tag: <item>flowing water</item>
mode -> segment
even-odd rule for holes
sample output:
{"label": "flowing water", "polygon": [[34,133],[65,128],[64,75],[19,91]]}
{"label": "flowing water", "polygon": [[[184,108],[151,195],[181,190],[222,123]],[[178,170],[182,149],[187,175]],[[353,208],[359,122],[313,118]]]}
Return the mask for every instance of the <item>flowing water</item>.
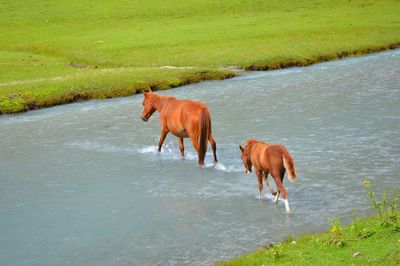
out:
{"label": "flowing water", "polygon": [[[156,151],[160,130],[159,115],[155,113],[148,123],[141,122],[142,95],[126,98],[73,104],[16,115],[0,117],[0,265],[207,265],[251,251],[264,244],[290,236],[328,229],[331,219],[338,218],[345,222],[351,220],[356,209],[360,213],[368,213],[369,200],[362,183],[367,177],[376,191],[400,186],[400,50],[320,64],[308,67],[246,74],[230,80],[206,82],[163,92],[181,98],[202,100],[210,108],[220,164],[214,167],[209,147],[205,168],[197,167],[197,158],[190,142],[185,140],[187,160],[180,159],[178,139],[171,135],[167,137],[161,155]],[[287,217],[281,200],[276,206],[267,192],[264,201],[257,198],[257,183],[254,174],[245,175],[238,148],[249,137],[285,144],[295,159],[298,181],[293,185],[285,178],[292,214]]]}

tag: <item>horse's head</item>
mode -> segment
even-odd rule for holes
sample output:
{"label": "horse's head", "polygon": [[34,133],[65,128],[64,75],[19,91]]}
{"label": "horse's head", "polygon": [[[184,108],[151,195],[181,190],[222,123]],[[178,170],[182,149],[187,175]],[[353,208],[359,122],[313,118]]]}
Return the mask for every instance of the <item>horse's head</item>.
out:
{"label": "horse's head", "polygon": [[250,149],[249,145],[246,145],[244,149],[240,144],[239,146],[241,153],[241,158],[245,167],[245,173],[251,173],[252,171],[252,164],[250,158]]}
{"label": "horse's head", "polygon": [[144,95],[143,106],[143,110],[141,115],[141,119],[146,122],[156,110],[154,102],[156,97],[153,92],[147,92],[142,95]]}

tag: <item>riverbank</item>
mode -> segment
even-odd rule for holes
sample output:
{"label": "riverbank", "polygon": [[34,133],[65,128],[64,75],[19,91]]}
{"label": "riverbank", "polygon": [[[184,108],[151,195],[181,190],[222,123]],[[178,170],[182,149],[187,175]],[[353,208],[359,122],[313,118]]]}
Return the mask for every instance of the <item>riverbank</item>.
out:
{"label": "riverbank", "polygon": [[[332,226],[331,230],[322,233],[290,238],[283,242],[260,248],[256,251],[250,254],[229,261],[217,263],[218,266],[239,265],[375,265],[379,264],[386,265],[400,265],[400,232],[389,226],[382,226],[378,217],[370,217],[357,220],[345,227]],[[334,230],[340,230],[342,242],[334,243]]]}
{"label": "riverbank", "polygon": [[0,90],[0,114],[15,113],[64,104],[95,99],[103,99],[128,96],[150,90],[163,90],[208,80],[220,80],[236,76],[232,70],[192,69],[188,70],[184,69],[165,68],[154,71],[149,71],[145,69],[128,69],[113,71],[99,71],[92,73],[87,73],[41,80],[33,80],[29,82],[11,83]]}
{"label": "riverbank", "polygon": [[3,2],[0,11],[0,23],[4,34],[0,49],[0,114],[19,112],[66,103],[91,99],[99,99],[132,95],[144,89],[166,89],[205,80],[229,78],[235,76],[235,68],[247,70],[265,70],[296,66],[303,66],[340,58],[400,47],[400,4],[396,1],[338,1],[332,2],[266,1],[198,1],[195,5],[172,1],[161,3],[155,0],[142,2],[120,1],[117,6],[113,1],[96,2],[88,0],[83,5],[81,1],[70,1],[61,5],[58,1],[37,1],[29,3],[22,1]]}
{"label": "riverbank", "polygon": [[[371,199],[372,208],[377,211],[377,215],[363,218],[353,218],[353,223],[342,227],[338,220],[333,220],[330,229],[325,232],[306,235],[298,237],[291,237],[281,243],[272,243],[249,254],[229,261],[216,263],[218,266],[241,265],[375,265],[379,264],[388,265],[400,265],[400,213],[397,207],[397,203],[399,199],[396,189],[390,198],[384,193],[379,202],[375,198],[374,194],[371,189],[367,189]],[[368,185],[370,181],[365,181]]]}

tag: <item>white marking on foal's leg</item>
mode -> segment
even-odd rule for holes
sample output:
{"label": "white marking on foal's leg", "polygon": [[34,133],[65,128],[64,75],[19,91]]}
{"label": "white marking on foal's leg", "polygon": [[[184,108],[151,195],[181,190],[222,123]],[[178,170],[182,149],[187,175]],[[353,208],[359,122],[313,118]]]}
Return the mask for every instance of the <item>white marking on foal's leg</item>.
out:
{"label": "white marking on foal's leg", "polygon": [[278,190],[273,201],[275,204],[278,202],[278,198],[280,193],[280,191]]}
{"label": "white marking on foal's leg", "polygon": [[284,199],[285,206],[286,210],[286,214],[287,212],[288,214],[292,211],[290,211],[288,199]]}
{"label": "white marking on foal's leg", "polygon": [[263,190],[260,190],[259,188],[259,199],[263,199]]}

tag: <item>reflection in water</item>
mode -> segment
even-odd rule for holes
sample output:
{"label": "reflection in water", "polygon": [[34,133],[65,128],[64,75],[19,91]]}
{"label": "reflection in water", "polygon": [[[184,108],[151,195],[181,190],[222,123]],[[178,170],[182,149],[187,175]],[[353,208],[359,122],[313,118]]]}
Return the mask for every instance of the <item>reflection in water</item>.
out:
{"label": "reflection in water", "polygon": [[[160,128],[157,114],[146,124],[140,118],[142,96],[102,101],[93,101],[52,108],[19,115],[0,117],[0,235],[0,265],[41,264],[142,265],[207,264],[248,252],[263,244],[292,235],[327,229],[330,219],[339,218],[349,222],[355,208],[364,213],[370,205],[361,181],[367,177],[378,191],[399,186],[400,154],[400,75],[400,50],[368,56],[321,64],[309,67],[247,74],[231,80],[203,83],[163,92],[181,98],[202,100],[211,110],[220,163],[214,167],[210,148],[206,157],[206,168],[199,168],[196,163],[197,157],[190,143],[186,140],[186,160],[181,160],[177,138],[168,135],[161,155],[156,151]],[[250,137],[284,143],[295,157],[298,180],[294,185],[285,180],[293,214],[286,217],[282,201],[277,206],[271,203],[271,196],[267,194],[264,201],[257,200],[257,183],[254,175],[245,175],[237,147]]]}

